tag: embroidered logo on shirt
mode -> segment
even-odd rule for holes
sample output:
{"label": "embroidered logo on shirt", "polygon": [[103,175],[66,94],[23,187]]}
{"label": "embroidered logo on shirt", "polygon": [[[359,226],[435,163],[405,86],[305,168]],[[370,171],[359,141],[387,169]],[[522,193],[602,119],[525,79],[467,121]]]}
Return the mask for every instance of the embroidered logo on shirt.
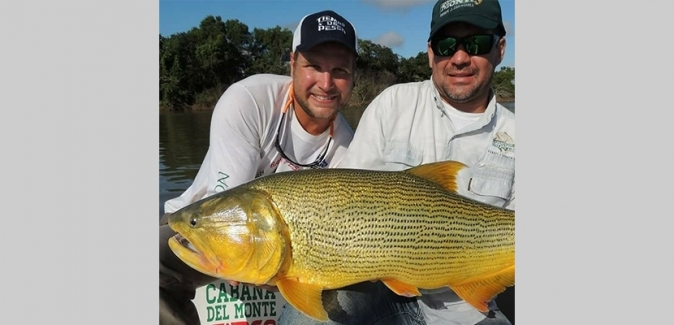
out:
{"label": "embroidered logo on shirt", "polygon": [[502,152],[515,151],[515,144],[513,139],[505,132],[497,132],[496,135],[493,140],[492,145],[497,148]]}

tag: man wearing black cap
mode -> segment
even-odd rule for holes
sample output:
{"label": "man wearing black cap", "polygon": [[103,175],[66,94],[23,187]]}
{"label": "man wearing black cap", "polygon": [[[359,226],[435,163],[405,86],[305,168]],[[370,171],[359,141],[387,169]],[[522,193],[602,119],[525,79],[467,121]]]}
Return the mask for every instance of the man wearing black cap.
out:
{"label": "man wearing black cap", "polygon": [[[430,80],[394,85],[381,92],[364,111],[351,144],[339,167],[385,170],[401,170],[422,164],[448,160],[459,161],[471,167],[457,176],[458,194],[489,204],[515,210],[515,115],[497,102],[490,85],[495,69],[503,60],[506,44],[500,4],[497,0],[439,0],[433,8],[428,41],[428,56],[432,74]],[[490,325],[509,325],[509,321],[492,300],[488,305],[488,312],[481,312],[459,297],[449,287],[435,290],[419,290],[422,294],[417,300],[425,324]],[[356,318],[352,324],[360,324]]]}
{"label": "man wearing black cap", "polygon": [[[252,76],[231,85],[220,98],[213,112],[209,150],[192,185],[180,196],[165,203],[166,215],[161,219],[160,234],[160,324],[201,324],[193,301],[196,290],[208,290],[203,286],[216,280],[192,269],[177,258],[168,247],[168,239],[176,234],[165,224],[170,214],[196,201],[262,176],[278,172],[310,168],[330,168],[336,166],[342,158],[353,136],[353,131],[339,112],[350,97],[354,82],[355,63],[358,53],[358,41],[355,29],[350,22],[335,12],[327,10],[307,15],[301,21],[294,34],[290,57],[291,76],[261,74]],[[242,284],[229,282],[234,286]]]}

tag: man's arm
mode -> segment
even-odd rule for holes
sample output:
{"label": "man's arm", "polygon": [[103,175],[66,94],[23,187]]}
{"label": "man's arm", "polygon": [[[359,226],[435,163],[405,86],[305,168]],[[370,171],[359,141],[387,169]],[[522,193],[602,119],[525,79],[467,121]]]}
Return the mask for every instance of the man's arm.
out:
{"label": "man's arm", "polygon": [[218,101],[213,111],[210,128],[209,149],[191,186],[180,196],[165,203],[165,212],[171,213],[198,200],[239,185],[253,179],[256,174],[261,155],[260,142],[260,135],[263,129],[260,109],[248,90],[241,85],[232,84]]}
{"label": "man's arm", "polygon": [[255,177],[261,157],[261,138],[264,128],[262,124],[261,111],[248,89],[238,84],[233,84],[223,95],[216,105],[211,122],[210,144],[211,154],[209,166],[210,170],[206,196],[234,187],[251,180]]}

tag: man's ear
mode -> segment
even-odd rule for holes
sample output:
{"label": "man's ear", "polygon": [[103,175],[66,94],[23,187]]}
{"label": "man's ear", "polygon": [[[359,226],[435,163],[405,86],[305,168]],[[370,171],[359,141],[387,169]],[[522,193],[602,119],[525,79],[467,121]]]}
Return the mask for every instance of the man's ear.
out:
{"label": "man's ear", "polygon": [[506,42],[505,37],[501,37],[498,42],[497,44],[498,54],[499,54],[495,66],[498,66],[502,61],[504,57],[505,53],[506,46]]}
{"label": "man's ear", "polygon": [[290,55],[290,74],[292,77],[295,64],[295,56],[296,58],[295,52],[290,52],[289,57]]}
{"label": "man's ear", "polygon": [[433,69],[432,63],[434,58],[434,54],[432,51],[431,44],[429,41],[427,48],[428,60],[428,64],[429,68]]}

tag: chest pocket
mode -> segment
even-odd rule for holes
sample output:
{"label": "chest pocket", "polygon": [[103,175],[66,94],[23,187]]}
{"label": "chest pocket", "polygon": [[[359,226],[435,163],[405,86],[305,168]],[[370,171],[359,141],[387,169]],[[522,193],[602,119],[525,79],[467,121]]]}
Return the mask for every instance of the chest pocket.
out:
{"label": "chest pocket", "polygon": [[472,177],[469,184],[469,191],[480,196],[488,196],[497,197],[504,200],[509,200],[515,174],[515,158],[501,154],[494,148],[488,148],[484,155],[475,166]]}

